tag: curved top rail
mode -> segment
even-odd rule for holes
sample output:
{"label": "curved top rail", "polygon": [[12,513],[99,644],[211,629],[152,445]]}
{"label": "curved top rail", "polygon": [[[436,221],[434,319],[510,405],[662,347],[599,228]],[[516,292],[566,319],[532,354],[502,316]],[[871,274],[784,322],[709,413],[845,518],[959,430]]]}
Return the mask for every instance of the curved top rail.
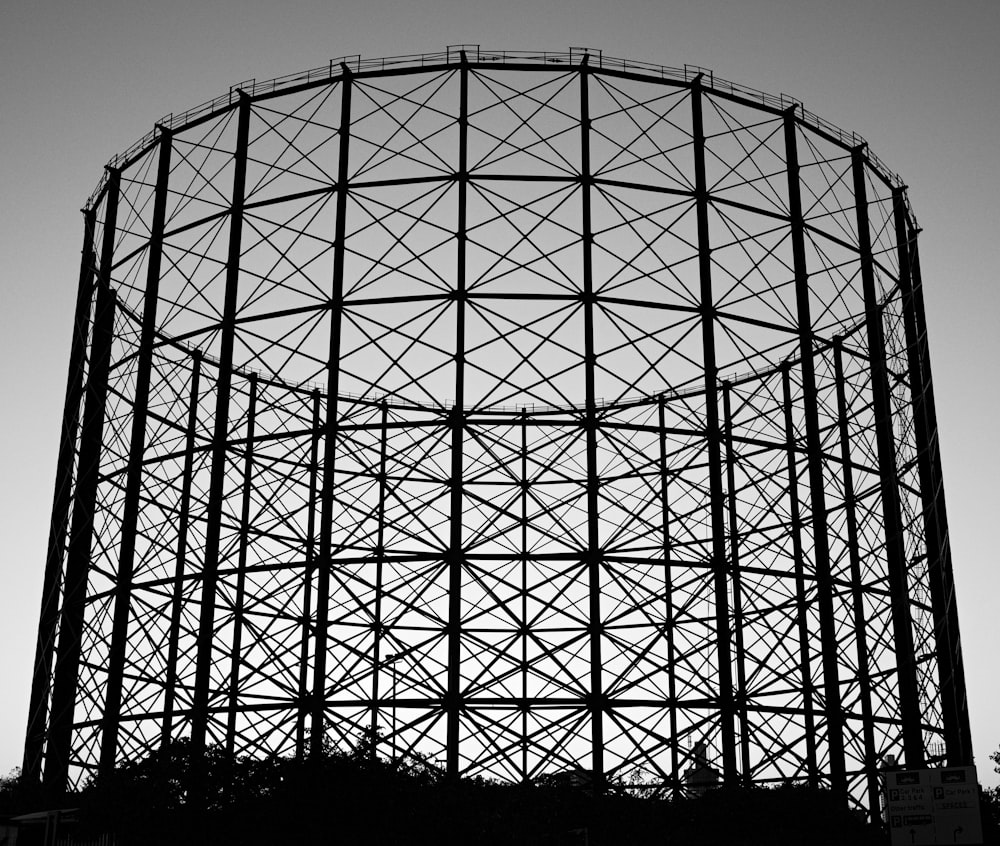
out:
{"label": "curved top rail", "polygon": [[[652,78],[669,79],[683,85],[692,85],[698,80],[703,89],[743,99],[777,111],[795,109],[797,121],[826,135],[846,148],[865,147],[868,163],[890,184],[896,187],[905,187],[900,177],[892,171],[868,148],[865,139],[853,131],[849,132],[807,110],[799,99],[783,93],[775,95],[716,76],[711,69],[686,64],[679,68],[641,61],[605,56],[600,50],[573,46],[568,52],[485,50],[478,45],[452,45],[442,51],[363,60],[359,54],[329,60],[326,64],[263,81],[251,79],[230,86],[228,93],[213,98],[180,113],[170,113],[156,121],[154,128],[108,161],[105,173],[88,199],[85,208],[89,209],[98,202],[105,188],[108,169],[123,169],[152,146],[164,131],[174,132],[194,122],[234,107],[242,93],[254,99],[338,79],[346,75],[378,74],[398,70],[458,66],[465,62],[479,66],[499,65],[577,66],[585,64],[593,70],[636,74]],[[912,210],[908,207],[911,218],[917,226]]]}

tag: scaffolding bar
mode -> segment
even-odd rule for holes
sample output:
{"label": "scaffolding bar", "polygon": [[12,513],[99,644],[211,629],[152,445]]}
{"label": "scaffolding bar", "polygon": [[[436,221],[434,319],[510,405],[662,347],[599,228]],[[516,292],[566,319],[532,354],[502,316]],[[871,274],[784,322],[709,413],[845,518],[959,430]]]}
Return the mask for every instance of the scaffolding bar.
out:
{"label": "scaffolding bar", "polygon": [[74,319],[59,449],[56,465],[56,478],[42,591],[42,597],[30,695],[22,775],[27,783],[37,783],[41,776],[58,621],[72,499],[75,462],[80,434],[80,407],[86,384],[87,366],[86,355],[95,270],[94,238],[96,211],[91,208],[84,210],[84,238]]}
{"label": "scaffolding bar", "polygon": [[693,142],[700,288],[700,303],[705,401],[705,440],[708,460],[712,567],[714,576],[715,621],[718,674],[717,695],[724,781],[728,785],[737,783],[735,708],[733,691],[731,611],[729,605],[730,584],[726,543],[726,510],[721,451],[722,445],[718,403],[718,383],[715,344],[716,307],[713,300],[711,247],[709,217],[709,196],[706,173],[706,141],[703,123],[703,91],[700,75],[692,80],[691,93]]}
{"label": "scaffolding bar", "polygon": [[215,636],[215,620],[218,574],[220,562],[223,505],[226,499],[227,465],[231,421],[229,417],[233,369],[233,352],[239,288],[251,107],[250,98],[242,92],[239,99],[236,143],[223,309],[220,324],[220,349],[216,385],[216,401],[212,446],[204,561],[201,582],[201,600],[193,699],[191,711],[191,745],[192,767],[195,773],[194,801],[202,799],[206,745],[216,737],[209,738],[210,702],[212,695],[212,675],[217,666]]}
{"label": "scaffolding bar", "polygon": [[45,785],[61,788],[66,782],[71,761],[72,739],[88,580],[90,570],[102,453],[109,371],[115,330],[116,298],[111,286],[111,279],[120,189],[120,172],[112,171],[109,176],[103,228],[100,266],[96,293],[76,484],[72,508],[72,520],[68,545],[62,609],[60,617],[44,775]]}
{"label": "scaffolding bar", "polygon": [[877,445],[888,579],[891,601],[895,653],[898,678],[903,750],[907,768],[921,768],[924,764],[924,750],[913,638],[908,579],[897,485],[896,455],[893,435],[881,305],[875,286],[875,276],[867,195],[866,168],[863,148],[852,150],[852,168],[866,324],[866,334],[872,393],[872,404]]}

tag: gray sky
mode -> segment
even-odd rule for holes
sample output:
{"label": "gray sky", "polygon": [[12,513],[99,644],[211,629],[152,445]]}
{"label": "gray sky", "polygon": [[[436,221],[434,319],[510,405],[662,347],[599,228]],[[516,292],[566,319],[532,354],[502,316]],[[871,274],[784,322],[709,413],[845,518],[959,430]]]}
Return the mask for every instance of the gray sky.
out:
{"label": "gray sky", "polygon": [[717,75],[773,93],[788,92],[824,118],[865,137],[886,165],[903,176],[923,232],[921,251],[976,757],[983,783],[998,783],[987,755],[1000,745],[1000,684],[992,641],[1000,582],[996,538],[1000,450],[991,447],[1000,417],[1000,298],[993,281],[1000,259],[1000,107],[1000,62],[995,58],[1000,6],[995,0],[953,0],[947,3],[912,0],[620,0],[616,3],[508,0],[493,5],[477,0],[365,0],[361,2],[192,0],[89,0],[83,4],[48,0],[5,0],[0,40],[0,365],[0,670],[0,776],[19,764],[22,744],[82,229],[79,210],[99,179],[104,162],[150,129],[159,116],[198,104],[247,78],[267,79],[351,54],[373,57],[436,51],[450,44],[477,43],[492,49],[560,51],[576,45],[601,49],[608,55],[675,66],[687,63],[713,68]]}

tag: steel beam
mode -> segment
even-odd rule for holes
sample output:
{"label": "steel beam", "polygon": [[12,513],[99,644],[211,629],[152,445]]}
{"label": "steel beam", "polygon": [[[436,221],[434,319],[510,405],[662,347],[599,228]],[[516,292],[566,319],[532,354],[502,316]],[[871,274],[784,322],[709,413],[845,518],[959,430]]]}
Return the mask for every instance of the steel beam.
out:
{"label": "steel beam", "polygon": [[[384,636],[387,630],[383,620],[384,568],[386,559],[385,542],[385,517],[388,488],[387,467],[388,403],[384,400],[380,403],[379,420],[379,467],[377,475],[378,493],[378,501],[376,511],[377,526],[376,545],[374,552],[376,570],[375,585],[375,594],[372,625],[373,637],[371,712],[370,723],[371,745],[371,755],[374,760],[377,756],[377,748],[380,740],[378,719],[382,705],[380,695],[380,679],[382,664],[382,648]],[[391,744],[395,744],[395,738],[391,738]]]}
{"label": "steel beam", "polygon": [[843,361],[843,339],[839,336],[834,339],[833,349],[837,400],[837,420],[840,448],[851,587],[853,620],[857,659],[859,696],[862,714],[862,732],[865,761],[864,770],[870,811],[873,816],[880,807],[880,769],[875,746],[869,651],[865,604],[865,587],[861,570],[861,563],[850,435],[848,425],[850,411],[846,396],[846,379]]}
{"label": "steel beam", "polygon": [[799,333],[800,372],[802,381],[802,406],[805,422],[814,562],[822,648],[824,702],[829,761],[830,787],[838,797],[846,798],[847,788],[843,729],[844,723],[841,701],[838,661],[839,650],[833,601],[835,588],[831,572],[828,521],[823,470],[825,456],[821,439],[814,357],[818,354],[814,347],[808,274],[805,250],[805,225],[802,209],[794,107],[784,114],[784,127],[791,235],[795,281],[796,314]]}
{"label": "steel beam", "polygon": [[668,713],[670,741],[670,793],[673,799],[682,798],[683,786],[680,769],[680,751],[678,734],[676,675],[675,628],[673,577],[673,546],[671,530],[669,491],[670,475],[667,453],[667,430],[665,418],[666,397],[661,394],[657,401],[660,486],[661,536],[664,572],[664,630],[667,646]]}
{"label": "steel beam", "polygon": [[302,760],[306,753],[306,724],[311,711],[311,702],[308,683],[309,645],[313,637],[312,612],[312,600],[313,582],[316,576],[316,515],[318,491],[319,457],[319,446],[321,431],[321,394],[315,389],[312,393],[312,421],[308,467],[309,489],[308,495],[302,617],[300,633],[301,641],[299,654],[298,695],[297,699],[295,756],[297,760]]}
{"label": "steel beam", "polygon": [[236,723],[239,694],[239,673],[242,660],[242,642],[244,622],[244,607],[246,587],[246,576],[250,523],[250,510],[254,472],[254,448],[259,382],[257,374],[250,374],[250,391],[248,407],[239,529],[236,594],[233,610],[233,639],[231,643],[227,724],[225,745],[227,760],[231,766],[235,750]]}
{"label": "steel beam", "polygon": [[790,374],[790,365],[786,363],[781,369],[783,408],[790,520],[790,530],[793,555],[795,582],[796,627],[799,647],[799,666],[805,735],[807,780],[811,787],[819,787],[819,772],[816,741],[815,706],[815,684],[813,678],[809,645],[810,627],[808,616],[809,600],[807,594],[805,571],[805,558],[802,541],[803,525],[798,491],[797,440],[794,426]]}
{"label": "steel beam", "polygon": [[191,520],[191,502],[196,444],[202,355],[199,351],[193,351],[191,358],[191,380],[185,436],[184,463],[182,474],[176,557],[172,589],[173,593],[167,651],[166,674],[164,685],[164,707],[161,734],[161,746],[165,749],[171,745],[177,693],[177,668],[180,652],[179,647],[181,619],[184,606],[184,585],[187,575],[188,538]]}
{"label": "steel beam", "polygon": [[914,307],[910,262],[910,237],[903,189],[897,186],[893,191],[893,205],[898,264],[898,280],[907,356],[907,372],[914,427],[916,461],[920,488],[926,557],[928,589],[930,593],[934,626],[935,646],[945,742],[950,753],[961,748],[961,736],[959,728],[947,602],[942,572],[945,550],[939,524],[933,477],[923,375]]}
{"label": "steel beam", "polygon": [[468,64],[463,50],[459,71],[460,82],[458,131],[459,135],[459,158],[456,176],[458,195],[456,243],[457,248],[455,290],[456,329],[454,358],[455,378],[455,402],[447,421],[451,436],[450,499],[449,545],[446,558],[449,602],[447,631],[448,653],[446,692],[443,705],[446,717],[446,773],[448,778],[457,779],[460,774],[459,750],[461,713],[464,709],[461,672],[462,612],[461,591],[464,562],[463,533],[463,443],[465,431],[465,322],[467,298],[466,269],[468,162]]}
{"label": "steel beam", "polygon": [[57,791],[66,787],[71,754],[82,636],[85,613],[105,420],[105,410],[116,313],[116,297],[111,287],[111,280],[120,190],[120,171],[109,168],[100,265],[96,292],[76,483],[72,507],[72,518],[67,553],[66,569],[45,757],[44,783]]}
{"label": "steel beam", "polygon": [[112,633],[108,659],[108,677],[103,718],[103,733],[98,772],[105,776],[114,769],[117,754],[129,621],[132,605],[131,597],[141,505],[144,455],[146,446],[146,430],[153,362],[153,350],[157,333],[157,310],[172,147],[171,131],[160,128],[158,164],[147,258],[146,286],[143,301],[143,313],[132,406],[132,422],[116,578]]}
{"label": "steel beam", "polygon": [[84,237],[71,344],[50,525],[29,704],[25,746],[22,767],[22,778],[29,784],[38,783],[41,773],[60,608],[59,604],[63,581],[76,455],[80,434],[80,407],[85,388],[87,367],[86,352],[95,270],[95,209],[84,209]]}
{"label": "steel beam", "polygon": [[878,453],[888,584],[890,590],[895,653],[897,669],[903,749],[907,768],[920,768],[925,763],[911,618],[908,578],[898,497],[896,459],[887,370],[884,357],[885,347],[882,320],[882,307],[876,291],[867,196],[864,149],[858,146],[852,150],[852,169],[865,315],[866,333],[873,400],[873,411]]}
{"label": "steel beam", "polygon": [[332,542],[336,449],[339,430],[339,392],[341,328],[343,311],[345,243],[350,171],[349,167],[352,82],[352,72],[344,64],[341,85],[341,114],[339,130],[339,149],[334,246],[334,258],[331,303],[329,350],[327,369],[326,417],[323,434],[323,466],[320,502],[319,552],[317,564],[316,610],[313,683],[311,713],[310,757],[319,760],[324,753],[325,727],[325,705],[328,685],[326,675],[328,640],[330,590],[330,569],[332,565]]}
{"label": "steel beam", "polygon": [[208,503],[206,511],[206,531],[195,680],[191,717],[191,750],[194,781],[193,793],[198,801],[204,775],[204,752],[207,744],[212,672],[214,665],[215,617],[223,506],[225,498],[226,468],[228,457],[229,423],[235,329],[239,285],[251,103],[249,96],[240,91],[228,249],[223,310],[220,326],[220,342]]}
{"label": "steel beam", "polygon": [[735,709],[732,672],[732,634],[730,629],[729,582],[726,536],[726,510],[721,451],[722,445],[718,401],[718,383],[715,344],[715,324],[717,317],[712,288],[712,267],[709,216],[709,195],[706,178],[705,150],[706,144],[703,121],[703,90],[700,75],[691,82],[692,126],[699,269],[705,403],[705,438],[709,469],[710,519],[712,534],[711,562],[713,574],[717,646],[719,730],[721,736],[723,780],[728,786],[738,783],[735,729]]}
{"label": "steel beam", "polygon": [[597,300],[593,284],[591,191],[593,184],[590,161],[589,56],[585,54],[580,66],[581,186],[582,226],[581,230],[583,286],[581,297],[584,319],[584,370],[585,392],[584,428],[586,441],[587,544],[583,561],[587,568],[589,603],[588,623],[590,674],[587,704],[591,719],[592,785],[597,796],[604,792],[605,785],[603,717],[608,705],[602,682],[602,640],[604,628],[601,611],[601,576],[604,564],[600,536],[600,479],[597,454],[597,433],[599,422],[596,407],[595,373],[597,365],[594,312]]}
{"label": "steel beam", "polygon": [[745,787],[751,783],[750,739],[750,728],[748,716],[748,705],[746,661],[744,641],[738,517],[735,471],[737,457],[734,450],[732,417],[731,384],[725,380],[722,385],[727,494],[729,549],[730,563],[736,675],[736,711],[739,729],[740,771],[740,781]]}
{"label": "steel beam", "polygon": [[904,315],[911,315],[915,337],[914,353],[918,360],[921,378],[920,389],[925,427],[922,442],[918,441],[921,452],[926,448],[928,459],[928,480],[933,496],[933,513],[937,524],[939,557],[937,576],[941,591],[941,607],[937,609],[948,622],[944,648],[949,651],[948,670],[951,676],[951,697],[955,711],[953,718],[946,717],[946,745],[949,766],[971,765],[973,761],[973,748],[954,582],[947,512],[944,490],[933,383],[932,379],[916,231],[907,226],[907,252],[911,298],[904,301]]}
{"label": "steel beam", "polygon": [[528,644],[529,640],[528,617],[528,528],[529,524],[528,507],[528,500],[531,484],[528,477],[528,417],[526,409],[522,408],[519,416],[520,430],[519,475],[521,489],[519,499],[519,530],[520,574],[521,578],[519,612],[521,653],[519,667],[521,686],[521,734],[520,739],[521,781],[524,785],[530,783],[528,760],[528,716],[529,710],[528,675],[529,671]]}

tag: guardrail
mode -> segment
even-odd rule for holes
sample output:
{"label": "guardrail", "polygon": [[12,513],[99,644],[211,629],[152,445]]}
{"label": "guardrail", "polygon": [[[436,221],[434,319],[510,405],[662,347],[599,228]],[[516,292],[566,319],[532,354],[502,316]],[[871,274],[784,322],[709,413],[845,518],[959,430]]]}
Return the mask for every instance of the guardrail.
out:
{"label": "guardrail", "polygon": [[[169,113],[156,122],[152,130],[109,160],[106,167],[112,169],[122,168],[155,143],[163,129],[174,131],[204,117],[234,107],[242,92],[252,98],[339,78],[345,73],[376,73],[394,69],[461,65],[463,53],[467,62],[475,64],[527,64],[576,66],[586,61],[589,67],[604,70],[633,73],[690,83],[700,76],[703,89],[760,102],[764,106],[783,111],[794,107],[801,122],[838,139],[846,147],[867,146],[867,142],[855,132],[848,132],[805,109],[801,101],[787,94],[774,95],[716,76],[711,69],[686,64],[679,68],[635,60],[604,56],[601,50],[572,46],[568,52],[483,50],[479,45],[451,45],[443,51],[363,60],[359,54],[330,59],[323,65],[259,82],[253,78],[230,86],[229,91],[180,113]],[[868,149],[866,154],[870,162],[892,184],[902,187],[903,181]],[[85,207],[90,208],[98,200],[106,181],[106,174],[89,197]]]}

